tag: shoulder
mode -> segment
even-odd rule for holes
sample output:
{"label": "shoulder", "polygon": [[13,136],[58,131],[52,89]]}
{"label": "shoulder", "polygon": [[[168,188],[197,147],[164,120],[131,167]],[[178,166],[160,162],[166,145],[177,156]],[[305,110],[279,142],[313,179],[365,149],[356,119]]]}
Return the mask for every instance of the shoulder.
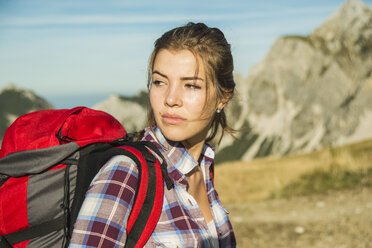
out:
{"label": "shoulder", "polygon": [[111,157],[101,169],[100,173],[104,173],[113,171],[118,170],[122,170],[127,171],[133,173],[138,173],[138,169],[136,164],[134,160],[128,156],[124,155],[116,155],[112,157]]}
{"label": "shoulder", "polygon": [[110,184],[113,185],[119,185],[135,189],[137,185],[138,177],[139,179],[138,172],[138,167],[136,163],[129,157],[124,155],[117,155],[110,158],[103,166],[93,180],[91,184],[89,189],[90,193],[95,193],[91,191],[96,191],[102,192],[106,186]]}
{"label": "shoulder", "polygon": [[94,246],[97,247],[95,243],[98,237],[102,240],[119,243],[119,240],[125,239],[125,230],[128,217],[133,206],[134,201],[139,178],[137,165],[130,157],[123,155],[117,155],[111,157],[103,166],[91,183],[88,190],[76,221],[72,237],[71,243],[80,245],[85,247],[89,243],[93,242]]}

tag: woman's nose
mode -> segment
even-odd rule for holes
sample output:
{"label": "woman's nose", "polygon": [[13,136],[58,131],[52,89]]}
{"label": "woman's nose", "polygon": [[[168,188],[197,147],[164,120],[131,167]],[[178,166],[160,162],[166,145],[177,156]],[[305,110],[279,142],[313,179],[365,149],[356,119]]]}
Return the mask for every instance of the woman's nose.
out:
{"label": "woman's nose", "polygon": [[182,104],[182,94],[180,90],[176,85],[173,85],[168,88],[165,98],[165,104],[168,106],[172,107],[177,106],[181,106]]}

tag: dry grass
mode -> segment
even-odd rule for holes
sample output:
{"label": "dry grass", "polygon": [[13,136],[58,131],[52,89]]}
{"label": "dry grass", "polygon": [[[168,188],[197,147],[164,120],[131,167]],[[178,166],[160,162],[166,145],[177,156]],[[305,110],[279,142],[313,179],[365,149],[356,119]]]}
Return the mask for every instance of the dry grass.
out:
{"label": "dry grass", "polygon": [[[330,178],[337,184],[340,180],[338,175],[351,175],[364,178],[369,176],[372,166],[372,139],[359,143],[330,149],[326,149],[308,154],[289,156],[281,158],[270,157],[249,162],[234,162],[217,165],[215,172],[215,185],[222,202],[230,210],[230,217],[236,236],[238,247],[257,248],[269,248],[300,247],[304,248],[343,247],[363,248],[371,246],[372,238],[368,233],[372,219],[370,213],[372,206],[372,188],[345,183],[348,188],[337,191],[329,191],[329,194],[316,194],[313,186],[320,181],[326,181]],[[298,191],[307,195],[295,193],[295,197],[270,199],[273,193],[281,192],[285,189],[292,189],[298,186],[306,187],[307,191]],[[332,176],[336,168],[341,172]]]}
{"label": "dry grass", "polygon": [[372,167],[372,140],[367,140],[362,142],[345,146],[325,149],[307,154],[289,156],[281,158],[272,157],[254,160],[249,162],[235,162],[225,163],[216,166],[215,175],[215,185],[218,192],[223,203],[228,204],[236,204],[262,200],[271,196],[273,192],[277,192],[301,176],[321,169],[328,170],[332,166],[336,165],[343,169],[350,171],[355,171]]}

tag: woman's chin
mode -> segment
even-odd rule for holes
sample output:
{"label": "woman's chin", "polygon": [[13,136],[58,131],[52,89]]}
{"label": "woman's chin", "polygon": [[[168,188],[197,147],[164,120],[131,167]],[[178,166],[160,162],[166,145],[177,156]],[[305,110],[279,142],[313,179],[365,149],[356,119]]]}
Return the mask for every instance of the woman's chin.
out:
{"label": "woman's chin", "polygon": [[188,138],[187,137],[182,129],[183,128],[172,127],[168,127],[166,128],[160,128],[162,132],[166,139],[177,142],[181,142]]}

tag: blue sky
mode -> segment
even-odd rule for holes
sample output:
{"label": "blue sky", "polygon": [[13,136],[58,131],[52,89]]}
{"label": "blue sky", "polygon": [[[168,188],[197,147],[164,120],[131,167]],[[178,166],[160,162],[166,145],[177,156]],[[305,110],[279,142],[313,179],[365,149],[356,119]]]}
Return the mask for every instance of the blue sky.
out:
{"label": "blue sky", "polygon": [[[234,0],[197,1],[193,0],[148,0],[144,1],[110,0],[66,0],[62,1],[44,0],[0,0],[0,89],[10,83],[32,90],[51,101],[56,107],[70,107],[76,105],[90,105],[105,98],[112,93],[131,95],[145,88],[147,62],[156,38],[166,31],[189,21],[204,22],[210,26],[219,27],[225,34],[232,47],[236,72],[244,76],[248,75],[250,67],[262,60],[272,44],[279,36],[293,34],[306,35],[323,23],[325,19],[338,9],[344,1],[338,0],[315,0],[311,1],[299,0],[268,0],[264,1]],[[365,4],[372,5],[372,0],[363,0]]]}

